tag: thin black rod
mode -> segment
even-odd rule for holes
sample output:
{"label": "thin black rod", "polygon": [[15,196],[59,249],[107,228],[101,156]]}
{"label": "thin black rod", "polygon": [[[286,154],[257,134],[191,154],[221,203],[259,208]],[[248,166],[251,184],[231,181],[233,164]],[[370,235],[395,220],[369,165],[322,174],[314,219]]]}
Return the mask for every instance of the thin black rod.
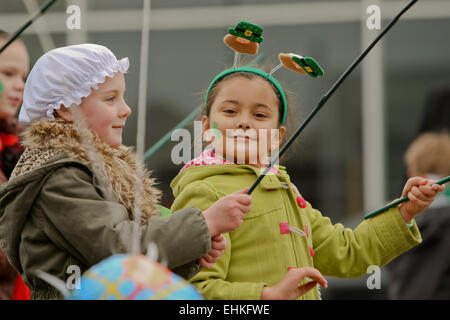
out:
{"label": "thin black rod", "polygon": [[293,135],[287,142],[280,150],[277,155],[272,158],[269,163],[267,167],[257,179],[247,192],[247,194],[251,194],[256,187],[264,177],[269,171],[273,165],[289,147],[293,142],[300,134],[311,120],[327,101],[347,77],[356,67],[364,58],[377,43],[392,27],[407,10],[419,0],[411,0],[394,18],[386,27],[372,42],[354,61],[348,68],[340,77],[323,97],[296,131]]}
{"label": "thin black rod", "polygon": [[[408,196],[406,196],[393,202],[380,209],[377,210],[364,216],[364,219],[368,219],[376,216],[386,211],[391,208],[393,208],[404,202],[408,201],[409,200]],[[450,176],[447,176],[447,177],[434,183],[434,184],[438,184],[441,185],[446,183],[450,181]]]}
{"label": "thin black rod", "polygon": [[47,9],[57,1],[58,0],[49,0],[40,7],[39,11],[33,14],[29,20],[13,34],[9,40],[2,46],[0,50],[0,54],[15,40],[19,37],[21,33],[27,29],[38,17],[44,14]]}

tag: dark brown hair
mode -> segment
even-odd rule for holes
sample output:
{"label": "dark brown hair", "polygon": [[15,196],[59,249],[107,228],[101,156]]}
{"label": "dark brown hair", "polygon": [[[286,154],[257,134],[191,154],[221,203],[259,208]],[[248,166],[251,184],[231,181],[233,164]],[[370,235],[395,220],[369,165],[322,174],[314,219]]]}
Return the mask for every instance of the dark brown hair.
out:
{"label": "dark brown hair", "polygon": [[1,29],[0,30],[0,40],[8,40],[10,38],[10,34],[7,32]]}
{"label": "dark brown hair", "polygon": [[[8,41],[10,39],[11,35],[11,34],[1,29],[0,30],[0,41]],[[19,42],[25,45],[22,39],[18,38],[16,38],[13,43],[15,42]]]}

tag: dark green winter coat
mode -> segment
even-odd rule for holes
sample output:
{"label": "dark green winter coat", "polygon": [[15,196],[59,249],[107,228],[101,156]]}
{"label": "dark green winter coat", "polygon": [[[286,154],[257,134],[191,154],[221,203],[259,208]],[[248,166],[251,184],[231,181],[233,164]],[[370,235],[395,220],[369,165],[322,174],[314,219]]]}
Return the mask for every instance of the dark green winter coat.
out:
{"label": "dark green winter coat", "polygon": [[[137,176],[130,176],[140,166],[130,148],[125,147],[113,148],[100,142],[88,133],[83,141],[70,125],[58,120],[50,121],[44,120],[33,125],[26,130],[23,142],[26,148],[9,182],[0,187],[0,244],[11,263],[22,275],[26,284],[30,287],[32,299],[58,299],[62,296],[53,288],[34,274],[38,270],[46,272],[66,281],[70,277],[69,266],[77,266],[83,271],[113,254],[129,252],[133,237],[138,236],[143,254],[149,242],[155,242],[160,249],[161,257],[167,259],[169,268],[185,278],[190,278],[200,270],[197,259],[207,253],[212,247],[209,232],[201,211],[192,207],[177,211],[169,217],[161,217],[157,207],[160,192],[153,186],[154,182],[143,169],[144,175],[140,180],[143,186],[141,206],[142,217],[138,235],[134,231],[138,220],[134,218],[134,192]],[[92,164],[89,154],[81,141],[91,143],[96,153],[103,161]]]}

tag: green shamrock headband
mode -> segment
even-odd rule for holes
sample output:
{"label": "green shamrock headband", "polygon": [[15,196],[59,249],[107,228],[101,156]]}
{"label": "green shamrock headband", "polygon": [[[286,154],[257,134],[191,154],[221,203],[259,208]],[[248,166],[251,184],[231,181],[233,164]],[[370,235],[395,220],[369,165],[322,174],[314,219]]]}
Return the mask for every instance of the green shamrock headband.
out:
{"label": "green shamrock headband", "polygon": [[206,105],[209,94],[214,85],[226,76],[233,73],[242,72],[247,72],[251,73],[256,74],[268,80],[274,85],[278,92],[281,98],[282,104],[283,113],[281,119],[281,125],[284,125],[285,123],[287,112],[287,99],[285,94],[283,88],[276,79],[269,74],[259,69],[247,67],[240,67],[238,68],[231,68],[224,71],[217,75],[211,83],[209,87],[206,95],[205,104]]}
{"label": "green shamrock headband", "polygon": [[263,29],[261,26],[245,21],[240,21],[235,28],[229,28],[228,33],[222,41],[235,52],[233,68],[223,71],[213,79],[208,89],[205,100],[206,106],[208,96],[213,86],[227,75],[238,72],[247,72],[259,75],[272,83],[277,90],[281,98],[283,110],[281,125],[285,124],[287,113],[287,99],[282,87],[272,75],[277,70],[283,66],[288,69],[301,74],[307,74],[312,77],[316,78],[323,75],[324,71],[316,61],[310,57],[304,57],[290,53],[279,53],[280,64],[267,73],[259,69],[247,67],[237,67],[240,53],[254,55],[258,52],[259,44],[265,39],[262,37]]}

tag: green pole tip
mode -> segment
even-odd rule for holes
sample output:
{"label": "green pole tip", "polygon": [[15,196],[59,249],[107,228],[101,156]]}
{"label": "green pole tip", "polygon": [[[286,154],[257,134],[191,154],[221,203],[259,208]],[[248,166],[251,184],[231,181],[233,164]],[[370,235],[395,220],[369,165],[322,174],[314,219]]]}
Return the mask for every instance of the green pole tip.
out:
{"label": "green pole tip", "polygon": [[[368,219],[376,216],[400,204],[409,200],[410,199],[406,196],[393,202],[380,209],[377,210],[364,216],[364,219]],[[448,183],[450,180],[450,176],[447,176],[447,177],[440,180],[432,184],[437,184],[442,185]]]}

